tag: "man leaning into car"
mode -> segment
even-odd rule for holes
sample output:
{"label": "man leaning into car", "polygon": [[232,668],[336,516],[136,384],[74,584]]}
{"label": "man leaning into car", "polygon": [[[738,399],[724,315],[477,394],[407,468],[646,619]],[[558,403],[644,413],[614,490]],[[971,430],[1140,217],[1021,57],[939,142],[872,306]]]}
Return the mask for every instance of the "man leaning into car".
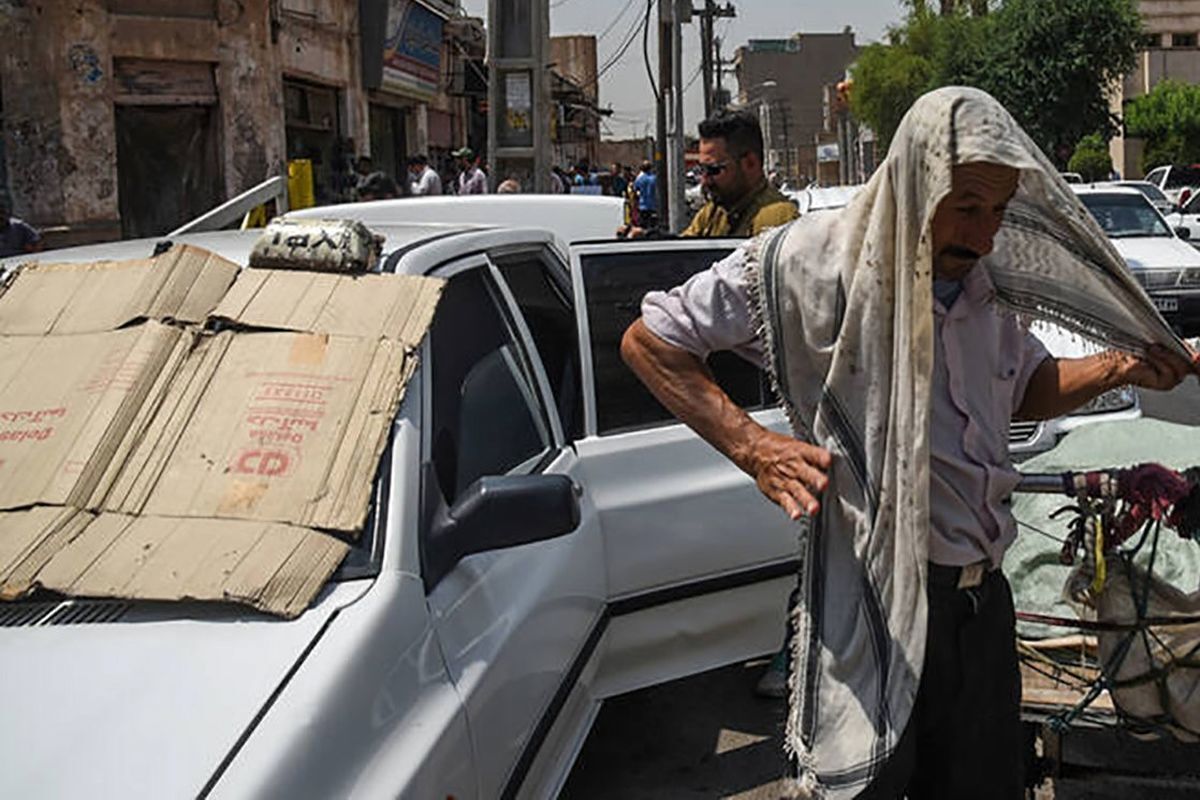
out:
{"label": "man leaning into car", "polygon": [[[1143,357],[1113,350],[1081,359],[1054,359],[1013,315],[998,310],[992,275],[1023,268],[1019,258],[992,249],[1013,195],[1046,211],[1071,198],[1045,158],[998,103],[983,92],[953,86],[921,97],[903,120],[887,157],[857,203],[838,215],[808,217],[752,242],[670,292],[651,292],[622,343],[623,358],[667,408],[756,481],[761,492],[795,520],[811,519],[801,553],[801,601],[786,743],[797,758],[799,789],[815,796],[1021,798],[1023,794],[1019,675],[1011,591],[998,566],[1017,531],[1008,500],[1019,478],[1007,456],[1007,432],[1012,416],[1041,419],[1057,416],[1123,384],[1170,390],[1195,367],[1165,346],[1149,345]],[[736,405],[714,381],[703,360],[715,350],[731,350],[770,369],[797,432],[811,441],[767,430]],[[1083,267],[1065,258],[1043,267],[1069,282]]]}

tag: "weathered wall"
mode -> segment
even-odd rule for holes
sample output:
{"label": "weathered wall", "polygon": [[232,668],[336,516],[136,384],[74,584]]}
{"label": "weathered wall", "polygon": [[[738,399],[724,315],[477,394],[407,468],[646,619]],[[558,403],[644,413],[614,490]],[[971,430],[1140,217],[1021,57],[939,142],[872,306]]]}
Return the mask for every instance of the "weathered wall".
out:
{"label": "weathered wall", "polygon": [[597,165],[607,170],[614,163],[632,166],[637,170],[644,160],[651,159],[653,155],[653,139],[624,139],[620,140],[600,140],[597,150]]}
{"label": "weathered wall", "polygon": [[550,58],[554,65],[554,69],[560,74],[571,79],[583,88],[584,92],[592,102],[598,102],[597,59],[597,38],[593,35],[550,36]]}
{"label": "weathered wall", "polygon": [[119,233],[115,161],[115,136],[113,127],[111,59],[106,13],[102,0],[51,0],[14,7],[7,16],[0,16],[0,39],[5,42],[0,68],[0,87],[3,91],[7,170],[16,213],[46,230],[50,242],[110,238]]}
{"label": "weathered wall", "polygon": [[286,144],[284,124],[282,79],[277,30],[278,20],[272,20],[270,0],[220,0],[218,8],[219,43],[217,50],[216,80],[220,101],[223,137],[223,169],[227,196],[232,197],[272,176],[286,174]]}
{"label": "weathered wall", "polygon": [[367,93],[361,88],[361,60],[359,54],[358,3],[335,0],[280,0],[280,51],[282,71],[288,78],[298,78],[337,88],[341,91],[341,136],[353,138],[361,150],[369,145]]}

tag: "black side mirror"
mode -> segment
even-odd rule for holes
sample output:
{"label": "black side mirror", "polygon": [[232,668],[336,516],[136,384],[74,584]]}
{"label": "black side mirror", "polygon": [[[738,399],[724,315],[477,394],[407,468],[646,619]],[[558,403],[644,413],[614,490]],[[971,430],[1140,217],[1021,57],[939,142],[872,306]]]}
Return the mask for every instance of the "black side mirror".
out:
{"label": "black side mirror", "polygon": [[528,475],[524,476],[491,476],[478,479],[468,487],[449,509],[445,509],[435,516],[423,556],[424,583],[428,592],[465,556],[549,539],[569,533],[578,527],[580,520],[579,498],[574,482],[566,475]]}
{"label": "black side mirror", "polygon": [[1186,240],[1190,240],[1191,236],[1191,232],[1189,228],[1184,226],[1174,228],[1174,231],[1179,238]]}

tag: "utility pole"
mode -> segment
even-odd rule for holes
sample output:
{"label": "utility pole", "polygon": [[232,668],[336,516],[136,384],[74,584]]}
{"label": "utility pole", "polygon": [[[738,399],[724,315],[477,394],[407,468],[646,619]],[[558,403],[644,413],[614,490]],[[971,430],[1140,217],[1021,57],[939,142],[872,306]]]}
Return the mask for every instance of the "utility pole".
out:
{"label": "utility pole", "polygon": [[668,185],[667,152],[668,148],[667,117],[673,72],[671,68],[671,37],[672,31],[670,5],[675,0],[659,0],[658,39],[658,72],[659,94],[656,112],[656,131],[655,162],[658,228],[665,229],[669,226],[670,194]]}
{"label": "utility pole", "polygon": [[668,21],[669,41],[670,63],[670,91],[663,94],[664,103],[667,107],[669,125],[667,154],[667,183],[669,194],[667,219],[669,232],[677,233],[687,225],[685,194],[685,127],[683,111],[682,46],[682,32],[681,25],[691,19],[691,0],[660,0],[660,11],[671,14]]}
{"label": "utility pole", "polygon": [[704,7],[692,10],[693,15],[699,17],[702,52],[702,67],[704,86],[704,109],[705,117],[710,116],[718,105],[714,92],[714,76],[716,87],[720,86],[720,62],[719,53],[714,57],[714,44],[719,47],[714,38],[716,18],[731,18],[736,16],[736,9],[728,2],[722,7],[717,6],[715,0],[704,0]]}
{"label": "utility pole", "polygon": [[488,52],[489,74],[488,103],[488,155],[492,168],[491,178],[494,184],[501,175],[515,174],[528,191],[545,192],[549,189],[550,117],[549,71],[545,68],[549,53],[549,0],[488,0]]}

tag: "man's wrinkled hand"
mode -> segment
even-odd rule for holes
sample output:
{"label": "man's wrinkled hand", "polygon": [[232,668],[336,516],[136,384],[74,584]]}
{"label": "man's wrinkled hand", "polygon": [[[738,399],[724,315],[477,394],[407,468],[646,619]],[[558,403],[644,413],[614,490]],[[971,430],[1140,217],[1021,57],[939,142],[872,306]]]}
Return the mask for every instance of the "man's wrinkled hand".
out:
{"label": "man's wrinkled hand", "polygon": [[1197,372],[1200,355],[1194,354],[1190,361],[1159,345],[1152,345],[1144,355],[1121,354],[1124,361],[1122,368],[1122,382],[1144,388],[1162,391],[1173,389],[1188,375]]}
{"label": "man's wrinkled hand", "polygon": [[755,443],[749,462],[749,471],[761,492],[785,511],[791,519],[797,520],[806,513],[815,515],[820,506],[817,496],[826,489],[829,481],[827,473],[831,465],[831,455],[828,450],[772,431],[765,431]]}

